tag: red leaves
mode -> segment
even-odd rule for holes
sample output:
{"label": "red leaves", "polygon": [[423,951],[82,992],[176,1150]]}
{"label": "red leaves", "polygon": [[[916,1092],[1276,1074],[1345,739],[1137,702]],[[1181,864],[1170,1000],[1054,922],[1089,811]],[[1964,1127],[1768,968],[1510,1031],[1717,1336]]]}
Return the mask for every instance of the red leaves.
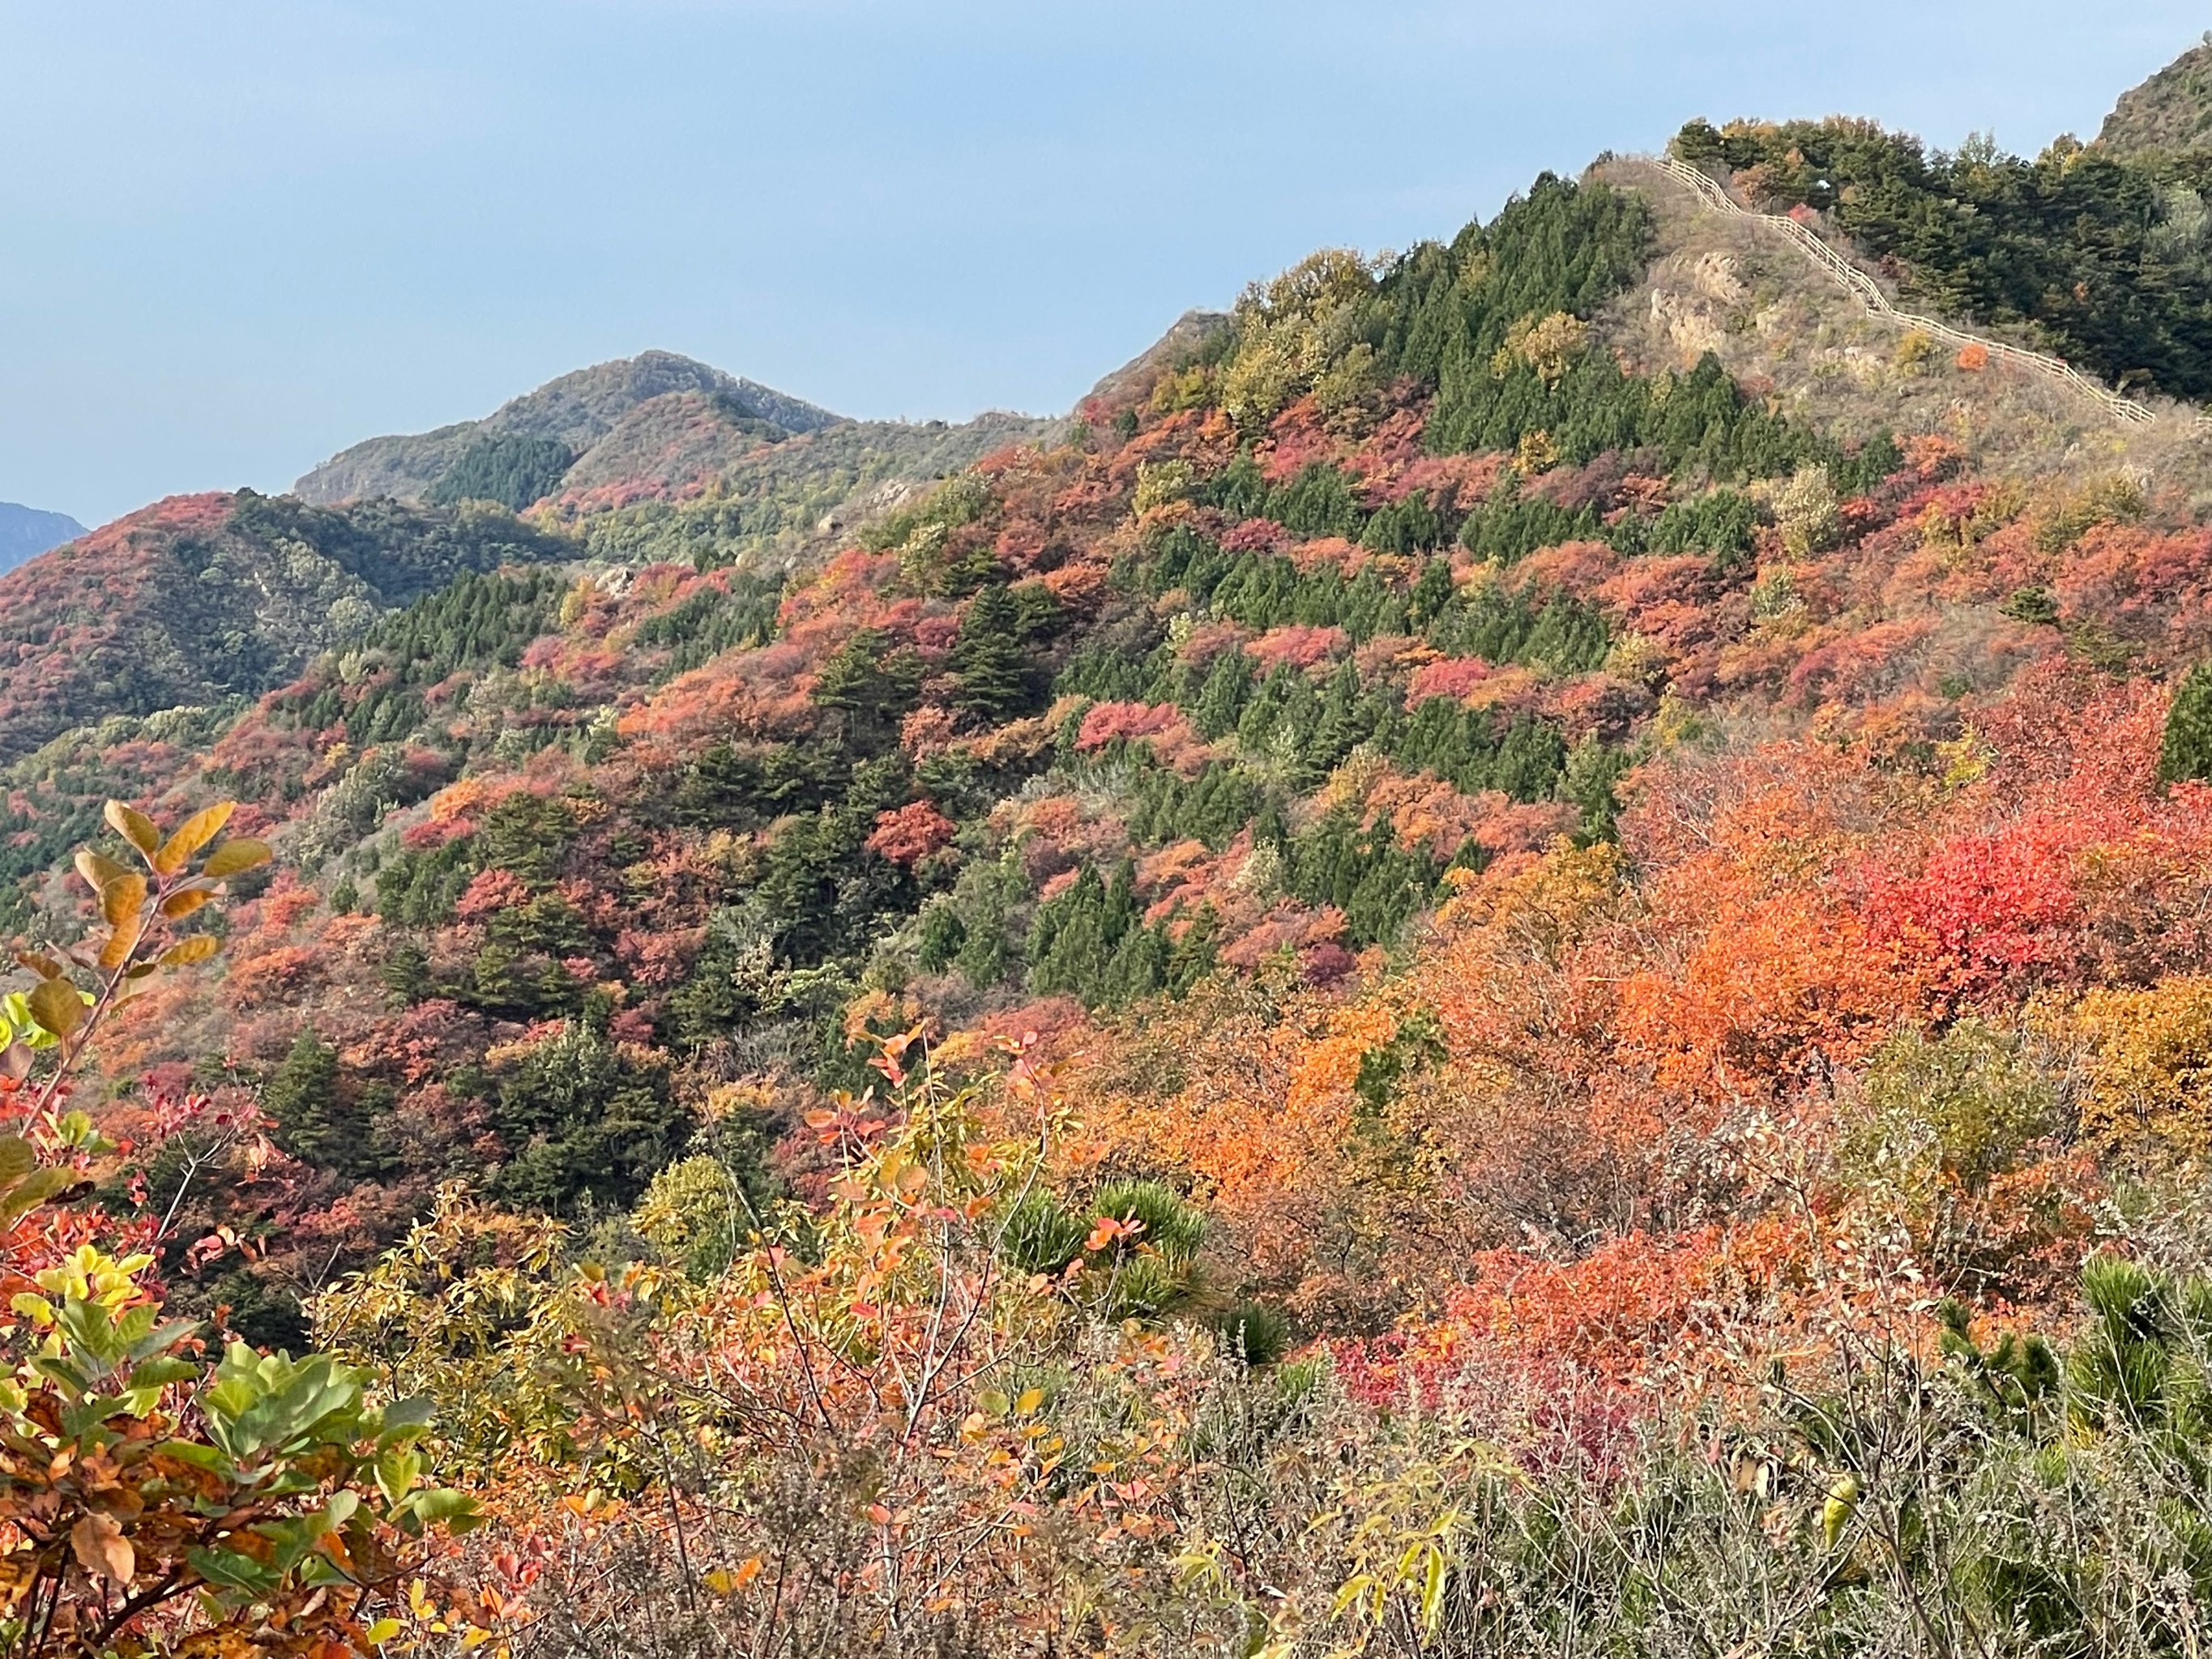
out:
{"label": "red leaves", "polygon": [[488,868],[474,876],[456,902],[453,914],[461,921],[478,921],[523,905],[531,896],[526,884],[511,872]]}
{"label": "red leaves", "polygon": [[902,807],[881,812],[865,845],[889,861],[910,868],[948,846],[957,831],[957,825],[925,799]]}
{"label": "red leaves", "polygon": [[1495,673],[1492,664],[1480,657],[1443,657],[1421,665],[1408,679],[1404,706],[1410,711],[1433,697],[1446,697],[1456,700],[1464,698]]}
{"label": "red leaves", "polygon": [[1094,704],[1085,714],[1077,736],[1076,747],[1085,751],[1099,749],[1112,742],[1147,738],[1181,728],[1186,724],[1180,710],[1172,703],[1149,704],[1132,702],[1109,702]]}
{"label": "red leaves", "polygon": [[1187,776],[1194,775],[1215,750],[1201,739],[1194,726],[1175,705],[1129,702],[1098,703],[1087,711],[1079,729],[1076,747],[1088,753],[1118,740],[1146,744],[1160,763]]}
{"label": "red leaves", "polygon": [[1287,665],[1306,669],[1340,657],[1350,647],[1349,635],[1340,627],[1291,623],[1273,629],[1245,645],[1246,653],[1267,668]]}
{"label": "red leaves", "polygon": [[1967,1002],[1983,999],[2017,980],[2027,969],[2062,961],[2069,931],[2077,918],[2070,842],[2063,826],[2032,821],[1988,834],[1964,834],[1938,845],[1916,876],[1903,879],[1877,878],[1871,884],[1866,908],[1871,937],[1923,975],[1937,995]]}

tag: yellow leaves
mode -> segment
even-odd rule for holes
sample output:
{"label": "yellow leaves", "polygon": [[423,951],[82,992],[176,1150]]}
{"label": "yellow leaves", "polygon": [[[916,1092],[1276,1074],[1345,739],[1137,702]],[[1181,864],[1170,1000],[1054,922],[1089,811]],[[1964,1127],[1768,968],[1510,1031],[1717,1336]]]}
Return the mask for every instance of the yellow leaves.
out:
{"label": "yellow leaves", "polygon": [[135,1551],[113,1518],[94,1512],[82,1516],[70,1530],[71,1549],[87,1571],[103,1577],[118,1589],[126,1589],[136,1571]]}
{"label": "yellow leaves", "polygon": [[136,925],[148,890],[145,877],[133,873],[118,873],[99,889],[102,918],[112,928],[123,928],[126,923]]}
{"label": "yellow leaves", "polygon": [[1425,1633],[1434,1633],[1439,1623],[1446,1570],[1446,1559],[1442,1550],[1431,1543],[1422,1550],[1422,1585],[1419,1603],[1420,1624]]}
{"label": "yellow leaves", "polygon": [[1587,343],[1588,325],[1570,313],[1557,312],[1540,317],[1528,316],[1511,325],[1504,345],[1493,355],[1491,367],[1493,378],[1504,378],[1516,361],[1526,362],[1549,385],[1555,386]]}
{"label": "yellow leaves", "polygon": [[82,1245],[61,1262],[34,1275],[34,1282],[51,1297],[63,1300],[91,1303],[112,1311],[139,1297],[143,1292],[136,1277],[152,1263],[152,1256],[142,1252],[118,1259],[109,1256],[91,1244]]}
{"label": "yellow leaves", "polygon": [[1132,511],[1141,514],[1187,500],[1192,494],[1196,483],[1194,469],[1188,459],[1178,459],[1158,463],[1139,462]]}
{"label": "yellow leaves", "polygon": [[149,858],[149,861],[157,873],[165,876],[174,874],[191,856],[212,841],[227,823],[236,807],[234,802],[221,802],[191,815]]}
{"label": "yellow leaves", "polygon": [[748,1586],[763,1571],[763,1562],[757,1556],[748,1558],[734,1569],[714,1569],[703,1576],[703,1583],[718,1595],[728,1595]]}
{"label": "yellow leaves", "polygon": [[106,805],[105,816],[107,823],[150,862],[161,843],[160,831],[152,820],[136,809],[119,800],[111,800]]}
{"label": "yellow leaves", "polygon": [[162,967],[187,965],[204,960],[215,955],[220,948],[220,941],[212,935],[191,935],[167,948],[155,960]]}
{"label": "yellow leaves", "polygon": [[1988,773],[1997,751],[1968,724],[1958,738],[1936,744],[1936,758],[1942,769],[1940,781],[1946,792],[1954,792],[1980,781]]}
{"label": "yellow leaves", "polygon": [[138,945],[142,933],[142,922],[135,914],[123,924],[113,930],[101,945],[96,958],[99,966],[103,971],[112,972],[127,963]]}
{"label": "yellow leaves", "polygon": [[157,921],[177,921],[202,908],[215,894],[221,877],[257,866],[270,856],[266,844],[246,837],[223,844],[207,862],[216,876],[186,876],[188,860],[218,836],[234,811],[234,803],[218,803],[191,816],[164,842],[154,820],[124,801],[111,800],[104,810],[106,821],[144,859],[150,877],[88,848],[73,860],[77,875],[94,891],[104,931],[66,952],[66,960],[98,969],[102,978],[96,994],[80,990],[63,961],[45,954],[17,951],[15,960],[40,976],[40,983],[28,992],[9,992],[0,1015],[0,1075],[21,1083],[34,1065],[33,1051],[62,1043],[58,1068],[46,1085],[49,1095],[90,1039],[92,1021],[134,995],[137,983],[162,968],[199,963],[216,952],[220,942],[210,934],[178,940],[149,963],[139,956]]}
{"label": "yellow leaves", "polygon": [[159,915],[165,919],[176,920],[189,915],[211,900],[213,894],[210,889],[195,886],[181,890],[165,897],[157,908]]}
{"label": "yellow leaves", "polygon": [[1323,380],[1333,383],[1320,400],[1334,408],[1349,403],[1372,373],[1372,353],[1358,337],[1363,299],[1375,286],[1374,270],[1357,252],[1340,249],[1318,252],[1268,283],[1249,287],[1237,302],[1237,349],[1219,375],[1219,405],[1239,426],[1249,429],[1265,422],[1309,386],[1322,393]]}
{"label": "yellow leaves", "polygon": [[2088,1048],[2087,1080],[2080,1099],[2083,1132],[2109,1145],[2148,1137],[2183,1156],[2200,1156],[2212,1129],[2212,975],[2171,976],[2148,990],[2098,989],[2087,994],[2070,1012],[2048,1022]]}
{"label": "yellow leaves", "polygon": [[43,1030],[64,1040],[76,1030],[87,1013],[84,995],[69,980],[56,978],[44,980],[28,994],[27,1000],[33,1017]]}
{"label": "yellow leaves", "polygon": [[2147,509],[2147,500],[2140,477],[2123,471],[2100,474],[2073,489],[2056,489],[2043,495],[2038,505],[2034,532],[2037,550],[2048,553],[2063,550],[2100,524],[2130,523],[2140,520]]}
{"label": "yellow leaves", "polygon": [[222,879],[257,867],[268,862],[273,854],[266,842],[248,836],[228,840],[214,850],[203,866],[204,874],[212,879]]}
{"label": "yellow leaves", "polygon": [[[124,802],[111,800],[104,811],[107,823],[137,850],[156,878],[173,878],[220,834],[235,811],[235,802],[218,802],[189,816],[165,841],[154,820]],[[264,841],[240,836],[218,846],[205,862],[204,877],[216,882],[268,862],[272,852]],[[88,884],[104,896],[126,873],[122,866],[90,849],[77,854],[76,869]],[[191,905],[173,914],[186,914]]]}
{"label": "yellow leaves", "polygon": [[111,929],[108,938],[101,944],[97,958],[100,969],[111,973],[124,965],[137,950],[144,926],[144,907],[148,889],[144,877],[134,873],[119,876],[100,890],[101,915]]}
{"label": "yellow leaves", "polygon": [[1910,376],[1921,374],[1934,356],[1936,349],[1934,337],[1923,330],[1913,327],[1899,337],[1893,351],[1892,366],[1901,374]]}
{"label": "yellow leaves", "polygon": [[126,878],[131,873],[123,866],[89,848],[80,851],[76,856],[75,866],[81,877],[96,895],[103,894],[110,885]]}
{"label": "yellow leaves", "polygon": [[1824,1540],[1830,1547],[1833,1547],[1856,1508],[1859,1496],[1859,1486],[1855,1477],[1847,1474],[1838,1480],[1832,1486],[1823,1505],[1821,1523]]}
{"label": "yellow leaves", "polygon": [[56,1316],[52,1304],[45,1297],[27,1292],[20,1292],[10,1298],[9,1305],[12,1311],[27,1321],[37,1330],[44,1331],[52,1328]]}
{"label": "yellow leaves", "polygon": [[1446,904],[1437,920],[1449,923],[1479,923],[1510,934],[1532,946],[1534,954],[1549,959],[1576,933],[1613,904],[1625,884],[1623,860],[1613,843],[1601,842],[1578,849],[1563,837],[1556,841],[1540,863],[1501,879],[1486,881]]}
{"label": "yellow leaves", "polygon": [[1548,471],[1559,463],[1559,453],[1556,443],[1547,431],[1540,429],[1524,433],[1516,447],[1515,466],[1524,475],[1534,476]]}
{"label": "yellow leaves", "polygon": [[[429,1634],[442,1636],[459,1633],[459,1651],[468,1652],[491,1638],[493,1632],[471,1621],[459,1604],[442,1611],[433,1600],[422,1578],[411,1581],[407,1590],[408,1611],[418,1626]],[[398,1620],[386,1618],[369,1628],[369,1641],[379,1644],[392,1641],[402,1630]]]}

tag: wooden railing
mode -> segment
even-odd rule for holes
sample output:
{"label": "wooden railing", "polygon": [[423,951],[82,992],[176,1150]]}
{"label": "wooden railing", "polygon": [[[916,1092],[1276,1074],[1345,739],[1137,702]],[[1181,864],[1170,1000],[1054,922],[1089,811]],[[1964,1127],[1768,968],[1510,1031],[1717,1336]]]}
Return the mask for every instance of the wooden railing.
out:
{"label": "wooden railing", "polygon": [[1959,346],[1982,348],[1992,361],[2002,361],[2063,383],[2100,403],[2117,420],[2130,424],[2148,423],[2157,417],[2151,409],[2111,390],[2057,358],[1953,327],[1940,321],[1898,308],[1870,275],[1849,261],[1821,237],[1792,217],[1759,212],[1737,203],[1713,177],[1671,156],[1632,155],[1620,160],[1654,169],[1693,190],[1710,207],[1729,216],[1751,220],[1783,235],[1850,292],[1871,313]]}

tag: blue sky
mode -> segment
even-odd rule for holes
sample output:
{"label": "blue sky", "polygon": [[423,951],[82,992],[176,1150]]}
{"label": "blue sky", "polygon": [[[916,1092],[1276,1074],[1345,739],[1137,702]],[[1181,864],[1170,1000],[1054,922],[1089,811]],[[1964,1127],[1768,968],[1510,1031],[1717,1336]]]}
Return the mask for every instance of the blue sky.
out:
{"label": "blue sky", "polygon": [[2117,94],[2191,43],[2212,15],[2175,0],[2092,8],[2036,0],[1864,0],[1851,8],[1688,0],[1550,4],[995,0],[0,0],[0,498],[105,520],[166,492],[249,484],[272,489],[354,439],[472,416],[567,368],[654,346],[683,351],[853,415],[961,418],[987,406],[1056,411],[1194,305],[1212,305],[1321,244],[1396,247],[1488,214],[1542,168],[1575,171],[1601,149],[1655,148],[1686,116],[1870,114],[1948,146],[1977,128],[2031,152],[2062,130],[2089,135]]}

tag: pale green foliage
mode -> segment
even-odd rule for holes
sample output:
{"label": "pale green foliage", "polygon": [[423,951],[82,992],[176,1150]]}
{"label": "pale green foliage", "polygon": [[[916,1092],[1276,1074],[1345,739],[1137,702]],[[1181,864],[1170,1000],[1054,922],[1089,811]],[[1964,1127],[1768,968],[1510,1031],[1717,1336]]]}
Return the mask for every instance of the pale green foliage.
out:
{"label": "pale green foliage", "polygon": [[1335,413],[1358,400],[1371,380],[1372,350],[1358,337],[1376,283],[1372,265],[1349,250],[1335,249],[1316,252],[1267,283],[1255,284],[1240,298],[1236,311],[1237,347],[1222,377],[1221,404],[1235,421],[1249,428],[1263,424],[1297,397],[1311,391],[1324,413]]}
{"label": "pale green foliage", "polygon": [[655,1176],[631,1217],[631,1225],[669,1261],[681,1266],[689,1277],[702,1281],[726,1269],[745,1244],[752,1231],[742,1190],[732,1172],[718,1158],[702,1155],[681,1159]]}
{"label": "pale green foliage", "polygon": [[1147,510],[1187,499],[1191,495],[1195,481],[1194,468],[1188,459],[1178,459],[1158,463],[1139,463],[1136,486],[1133,500],[1133,510],[1140,514]]}
{"label": "pale green foliage", "polygon": [[1794,558],[1806,558],[1834,547],[1842,530],[1838,499],[1825,466],[1813,465],[1802,468],[1774,494],[1772,507],[1783,547]]}
{"label": "pale green foliage", "polygon": [[1750,592],[1750,611],[1754,623],[1775,623],[1802,612],[1805,607],[1791,572],[1784,567],[1761,573]]}
{"label": "pale green foliage", "polygon": [[377,1375],[392,1393],[434,1392],[439,1402],[439,1440],[470,1468],[484,1469],[521,1443],[560,1455],[568,1453],[570,1412],[557,1395],[557,1379],[544,1364],[571,1328],[569,1235],[557,1222],[504,1214],[469,1200],[459,1188],[447,1188],[404,1241],[368,1267],[308,1300],[317,1345]]}
{"label": "pale green foliage", "polygon": [[1863,1114],[1847,1133],[1842,1157],[1847,1176],[1880,1180],[1921,1206],[1934,1203],[1939,1184],[1975,1192],[2014,1164],[2026,1146],[2059,1127],[2057,1092],[2017,1036],[1970,1018],[1957,1022],[1936,1038],[1907,1030],[1893,1036],[1873,1057],[1865,1073]]}

